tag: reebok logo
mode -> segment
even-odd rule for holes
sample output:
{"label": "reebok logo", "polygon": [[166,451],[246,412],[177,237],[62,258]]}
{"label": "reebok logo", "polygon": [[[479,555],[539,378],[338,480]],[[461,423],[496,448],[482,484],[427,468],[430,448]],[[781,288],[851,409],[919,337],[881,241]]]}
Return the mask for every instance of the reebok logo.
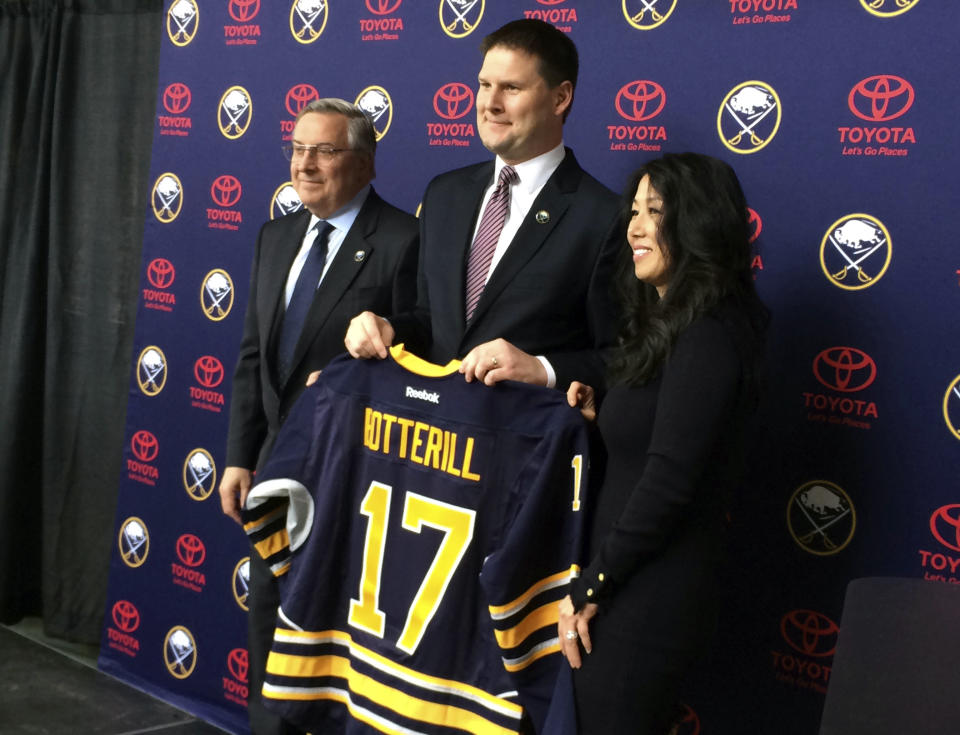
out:
{"label": "reebok logo", "polygon": [[406,386],[405,396],[409,398],[414,398],[435,404],[439,404],[439,394],[436,392],[415,389],[410,386]]}

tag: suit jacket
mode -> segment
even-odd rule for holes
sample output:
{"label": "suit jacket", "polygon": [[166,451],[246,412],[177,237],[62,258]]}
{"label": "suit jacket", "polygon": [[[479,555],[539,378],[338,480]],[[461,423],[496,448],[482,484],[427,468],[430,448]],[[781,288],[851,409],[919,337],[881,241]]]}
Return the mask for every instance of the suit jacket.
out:
{"label": "suit jacket", "polygon": [[261,229],[255,249],[243,335],[233,382],[227,448],[227,465],[255,469],[262,464],[288,411],[303,389],[309,372],[323,368],[331,358],[345,350],[343,340],[350,319],[365,310],[387,315],[412,308],[415,302],[418,233],[416,218],[384,202],[372,188],[319,287],[305,319],[303,330],[295,350],[291,375],[283,386],[279,382],[275,351],[284,309],[283,292],[292,262],[301,244],[311,217],[306,209],[266,223]]}
{"label": "suit jacket", "polygon": [[417,308],[413,313],[400,315],[391,320],[400,342],[433,362],[442,364],[453,358],[461,358],[475,345],[501,337],[530,354],[545,355],[557,373],[557,387],[565,388],[573,378],[601,387],[605,370],[601,352],[613,343],[617,328],[611,292],[613,262],[617,249],[624,246],[618,197],[580,167],[570,149],[546,183],[484,289],[470,323],[465,322],[464,289],[467,258],[484,191],[493,179],[493,161],[442,174],[431,181],[424,196],[420,216],[420,249]]}

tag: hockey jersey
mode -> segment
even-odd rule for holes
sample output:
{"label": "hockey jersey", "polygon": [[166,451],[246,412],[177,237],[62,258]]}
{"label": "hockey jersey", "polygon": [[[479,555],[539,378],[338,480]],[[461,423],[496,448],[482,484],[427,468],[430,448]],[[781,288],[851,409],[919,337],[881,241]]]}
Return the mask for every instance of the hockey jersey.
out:
{"label": "hockey jersey", "polygon": [[[398,346],[385,361],[335,358],[295,405],[245,505],[244,524],[251,541],[279,579],[281,604],[263,692],[268,707],[313,733],[479,733],[496,735],[519,732],[525,719],[540,733],[546,720],[568,722],[573,712],[550,712],[551,698],[562,658],[557,634],[558,605],[579,560],[588,452],[584,422],[560,392],[507,381],[491,387],[465,381],[455,360],[442,368],[421,360]],[[569,695],[554,699],[569,707]]]}

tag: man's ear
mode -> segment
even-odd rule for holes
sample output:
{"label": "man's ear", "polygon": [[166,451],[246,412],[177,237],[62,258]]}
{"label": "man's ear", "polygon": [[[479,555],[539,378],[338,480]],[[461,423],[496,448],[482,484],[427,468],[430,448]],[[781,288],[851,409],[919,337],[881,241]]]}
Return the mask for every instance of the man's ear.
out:
{"label": "man's ear", "polygon": [[558,85],[552,90],[554,95],[554,106],[555,114],[563,116],[568,111],[572,103],[573,95],[573,85],[569,80],[565,80]]}

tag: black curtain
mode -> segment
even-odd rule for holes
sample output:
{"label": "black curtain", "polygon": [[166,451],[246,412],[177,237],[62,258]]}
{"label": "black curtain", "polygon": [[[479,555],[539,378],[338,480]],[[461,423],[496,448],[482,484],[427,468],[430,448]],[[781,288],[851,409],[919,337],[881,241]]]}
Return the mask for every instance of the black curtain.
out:
{"label": "black curtain", "polygon": [[162,23],[162,0],[0,0],[0,326],[0,621],[10,623],[26,615],[42,615],[47,634],[85,642],[98,642],[104,606],[121,462],[144,219],[149,202],[149,171]]}

